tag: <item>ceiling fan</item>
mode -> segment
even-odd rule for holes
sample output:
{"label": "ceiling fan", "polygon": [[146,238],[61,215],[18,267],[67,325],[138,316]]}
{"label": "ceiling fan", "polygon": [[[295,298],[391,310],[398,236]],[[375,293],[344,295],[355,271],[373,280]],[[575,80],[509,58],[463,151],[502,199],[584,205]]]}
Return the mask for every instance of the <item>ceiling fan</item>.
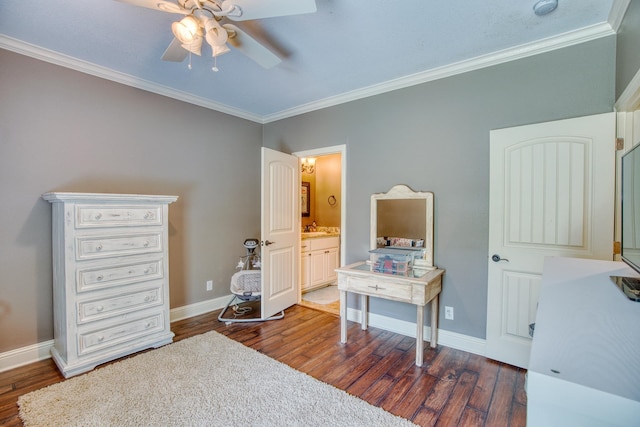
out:
{"label": "ceiling fan", "polygon": [[[117,0],[125,3],[170,13],[185,15],[182,19],[173,23],[171,28],[175,37],[161,58],[167,61],[182,62],[189,53],[200,55],[204,39],[211,46],[213,58],[230,51],[229,44],[265,68],[271,68],[282,61],[279,57],[248,34],[228,21],[241,21],[300,14],[316,12],[316,0],[155,0]],[[218,71],[214,65],[213,71]]]}

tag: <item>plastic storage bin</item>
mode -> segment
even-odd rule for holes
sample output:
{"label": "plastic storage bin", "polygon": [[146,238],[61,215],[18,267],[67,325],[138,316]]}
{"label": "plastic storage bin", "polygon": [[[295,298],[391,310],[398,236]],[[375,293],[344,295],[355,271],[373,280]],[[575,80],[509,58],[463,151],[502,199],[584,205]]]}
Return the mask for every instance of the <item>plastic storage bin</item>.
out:
{"label": "plastic storage bin", "polygon": [[408,276],[413,267],[414,260],[424,257],[424,249],[408,248],[378,248],[370,251],[371,271],[388,274]]}

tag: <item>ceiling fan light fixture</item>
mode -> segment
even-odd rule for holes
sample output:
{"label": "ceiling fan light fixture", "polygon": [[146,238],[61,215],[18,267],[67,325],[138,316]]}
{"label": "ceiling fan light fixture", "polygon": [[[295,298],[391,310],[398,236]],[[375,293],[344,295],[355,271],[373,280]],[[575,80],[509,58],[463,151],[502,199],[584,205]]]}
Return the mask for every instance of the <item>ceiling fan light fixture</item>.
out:
{"label": "ceiling fan light fixture", "polygon": [[195,39],[201,36],[201,32],[200,27],[198,21],[194,17],[190,15],[182,19],[181,21],[172,23],[172,31],[174,35],[181,43],[185,44],[189,44],[195,41]]}
{"label": "ceiling fan light fixture", "polygon": [[[181,62],[189,55],[189,69],[191,69],[191,53],[200,55],[204,38],[212,47],[214,59],[219,55],[229,52],[230,48],[234,48],[264,68],[271,68],[283,61],[265,45],[270,41],[259,41],[230,23],[220,24],[226,18],[232,21],[249,21],[267,18],[313,13],[317,11],[316,0],[271,0],[267,1],[253,0],[119,0],[125,3],[164,12],[180,14],[182,19],[172,23],[171,27],[174,38],[161,57],[164,61]],[[214,72],[218,68],[214,64]]]}

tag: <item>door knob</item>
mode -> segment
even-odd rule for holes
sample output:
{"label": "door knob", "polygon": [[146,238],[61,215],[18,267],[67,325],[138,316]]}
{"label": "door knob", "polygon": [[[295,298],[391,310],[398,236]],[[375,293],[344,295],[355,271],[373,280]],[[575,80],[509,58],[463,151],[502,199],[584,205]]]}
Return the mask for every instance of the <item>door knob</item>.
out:
{"label": "door knob", "polygon": [[501,258],[498,254],[494,254],[491,258],[494,262],[498,262],[503,261],[509,262],[509,260],[505,258]]}
{"label": "door knob", "polygon": [[273,241],[266,240],[264,243],[266,246],[276,243],[277,242],[271,242]]}

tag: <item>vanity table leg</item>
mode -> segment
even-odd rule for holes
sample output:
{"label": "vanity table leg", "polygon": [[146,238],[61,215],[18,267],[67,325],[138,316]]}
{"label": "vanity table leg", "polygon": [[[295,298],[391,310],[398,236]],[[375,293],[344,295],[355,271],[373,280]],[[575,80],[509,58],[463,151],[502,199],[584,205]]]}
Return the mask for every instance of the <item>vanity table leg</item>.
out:
{"label": "vanity table leg", "polygon": [[361,328],[362,330],[366,330],[368,326],[368,296],[363,294],[361,296]]}
{"label": "vanity table leg", "polygon": [[430,348],[436,348],[437,344],[438,319],[439,301],[439,295],[436,295],[431,302],[431,335]]}
{"label": "vanity table leg", "polygon": [[417,305],[416,333],[416,366],[421,367],[423,363],[423,352],[424,342],[423,338],[424,330],[424,305]]}
{"label": "vanity table leg", "polygon": [[347,292],[340,290],[340,323],[341,339],[341,343],[347,343]]}

